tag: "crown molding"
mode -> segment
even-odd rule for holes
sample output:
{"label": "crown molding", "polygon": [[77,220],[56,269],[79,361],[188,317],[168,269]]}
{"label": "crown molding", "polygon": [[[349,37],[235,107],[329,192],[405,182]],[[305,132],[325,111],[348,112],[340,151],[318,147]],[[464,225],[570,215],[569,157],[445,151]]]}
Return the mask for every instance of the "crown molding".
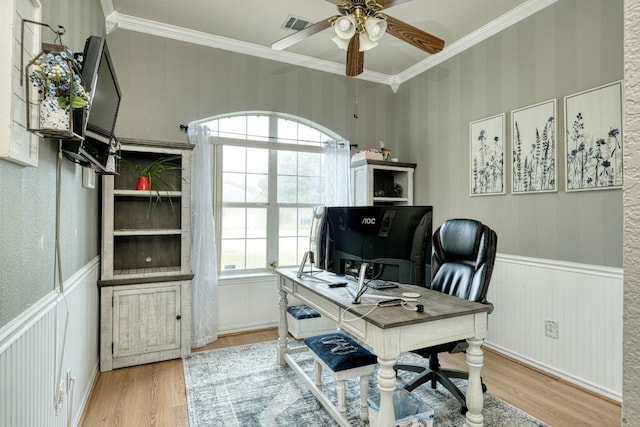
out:
{"label": "crown molding", "polygon": [[405,70],[397,75],[398,84],[403,83],[470,48],[547,7],[557,2],[559,0],[530,0],[511,10],[453,43],[447,46],[439,53],[428,58]]}
{"label": "crown molding", "polygon": [[[344,64],[319,59],[285,51],[275,51],[268,47],[193,30],[119,13],[113,9],[113,0],[101,0],[104,15],[108,34],[117,29],[124,29],[228,51],[276,61],[334,74],[344,76]],[[359,79],[389,85],[395,93],[401,84],[466,50],[541,10],[557,2],[559,0],[527,0],[522,4],[455,42],[447,46],[440,52],[395,75],[392,75],[366,70],[356,78]]]}
{"label": "crown molding", "polygon": [[[344,76],[344,64],[332,62],[290,52],[282,51],[275,51],[268,47],[202,32],[123,14],[112,12],[107,19],[110,32],[116,29],[123,29],[204,46],[281,62],[339,75]],[[383,84],[390,85],[392,76],[382,73],[366,70],[357,78]]]}

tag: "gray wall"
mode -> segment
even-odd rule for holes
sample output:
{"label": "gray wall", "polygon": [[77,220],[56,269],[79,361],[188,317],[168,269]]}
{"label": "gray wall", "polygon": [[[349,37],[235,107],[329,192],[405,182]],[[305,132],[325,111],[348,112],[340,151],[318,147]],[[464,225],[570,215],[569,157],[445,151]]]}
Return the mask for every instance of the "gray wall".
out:
{"label": "gray wall", "polygon": [[[55,286],[54,273],[56,203],[56,164],[58,145],[57,140],[40,139],[38,167],[24,167],[5,160],[0,160],[0,292],[0,327],[4,326],[23,311],[53,290]],[[61,245],[63,280],[67,279],[98,254],[98,191],[83,189],[81,168],[65,159],[62,164],[61,185],[61,208],[62,212]],[[91,34],[104,35],[104,21],[99,0],[61,0],[55,2],[43,1],[42,21],[54,26],[63,25],[67,31],[62,41],[73,51],[82,51],[85,39]],[[52,42],[54,38],[49,38],[48,30],[42,30],[43,41]],[[5,61],[2,66],[11,66]]]}
{"label": "gray wall", "polygon": [[[622,79],[623,69],[622,0],[561,0],[555,4],[402,85],[396,98],[396,140],[401,141],[399,155],[401,160],[415,159],[418,164],[416,171],[416,204],[434,204],[435,223],[451,217],[470,217],[480,219],[496,229],[499,239],[499,253],[617,267],[622,267],[622,190],[565,192],[565,161],[563,96]],[[558,101],[558,193],[510,195],[511,171],[510,111],[554,98]],[[469,122],[504,112],[507,126],[505,151],[507,195],[469,197]]]}
{"label": "gray wall", "polygon": [[[328,127],[353,143],[378,146],[380,139],[385,140],[392,135],[395,121],[393,104],[394,94],[388,86],[354,80],[346,77],[281,63],[125,30],[117,30],[108,36],[109,48],[117,69],[118,77],[124,96],[116,132],[120,137],[183,142],[188,139],[178,126],[226,112],[265,110],[289,113],[306,118]],[[358,94],[358,119],[353,118],[356,89]]]}

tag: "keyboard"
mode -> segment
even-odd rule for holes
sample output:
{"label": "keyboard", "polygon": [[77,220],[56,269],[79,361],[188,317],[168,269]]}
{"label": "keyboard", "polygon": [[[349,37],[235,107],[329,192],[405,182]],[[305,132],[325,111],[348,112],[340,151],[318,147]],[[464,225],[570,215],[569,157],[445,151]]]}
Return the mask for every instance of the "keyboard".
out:
{"label": "keyboard", "polygon": [[[365,279],[365,283],[369,288],[378,290],[381,289],[395,288],[398,287],[398,284],[379,279]],[[350,281],[356,283],[358,282],[358,278],[348,275],[344,276]]]}

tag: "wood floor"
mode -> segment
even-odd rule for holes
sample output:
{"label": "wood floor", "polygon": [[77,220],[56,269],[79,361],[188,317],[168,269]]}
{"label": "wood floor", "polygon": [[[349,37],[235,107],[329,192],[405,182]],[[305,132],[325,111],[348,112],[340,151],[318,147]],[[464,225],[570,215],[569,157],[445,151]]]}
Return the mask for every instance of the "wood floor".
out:
{"label": "wood floor", "polygon": [[[182,363],[179,359],[170,361],[125,368],[99,374],[80,425],[82,427],[110,426],[137,427],[146,426],[189,427]],[[621,409],[619,404],[587,392],[521,364],[485,348],[482,375],[489,393],[497,396],[554,427],[611,427],[620,425]],[[196,351],[234,346],[277,339],[276,328],[249,333],[222,337],[215,342]],[[441,359],[442,366],[466,369],[464,355],[444,355]]]}

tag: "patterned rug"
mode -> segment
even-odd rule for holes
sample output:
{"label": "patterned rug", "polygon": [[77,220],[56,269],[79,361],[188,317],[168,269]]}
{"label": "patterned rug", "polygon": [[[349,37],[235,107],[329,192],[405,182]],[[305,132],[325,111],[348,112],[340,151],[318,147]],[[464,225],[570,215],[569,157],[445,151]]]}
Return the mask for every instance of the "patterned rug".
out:
{"label": "patterned rug", "polygon": [[[338,425],[290,367],[276,364],[277,347],[275,341],[255,344],[194,353],[183,360],[190,423],[191,427],[233,426],[272,427],[278,426],[321,427]],[[435,412],[434,427],[461,426],[464,422],[458,403],[449,393],[440,386],[435,390],[423,385],[411,393],[428,403]],[[489,393],[485,395],[483,414],[485,425],[495,427],[529,427],[546,425]],[[359,419],[359,387],[357,379],[347,380],[346,395],[348,417],[353,426],[369,426]],[[293,356],[312,379],[313,361],[308,352]],[[323,390],[335,404],[335,383],[331,375],[323,372]],[[412,354],[403,354],[399,360],[408,363],[423,364],[424,360]],[[373,378],[370,382],[369,396],[374,399],[379,395]],[[408,377],[415,374],[401,372],[398,385],[402,386],[404,374]],[[455,380],[464,391],[464,381]]]}

